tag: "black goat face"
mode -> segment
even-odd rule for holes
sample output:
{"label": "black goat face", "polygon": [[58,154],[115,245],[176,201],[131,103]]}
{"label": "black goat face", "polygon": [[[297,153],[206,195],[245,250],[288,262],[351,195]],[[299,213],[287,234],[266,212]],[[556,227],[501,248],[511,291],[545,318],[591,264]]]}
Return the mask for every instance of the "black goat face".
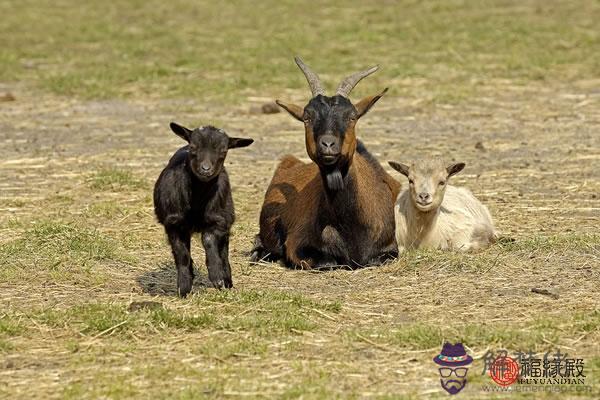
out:
{"label": "black goat face", "polygon": [[312,160],[321,166],[332,166],[339,163],[346,164],[352,157],[356,144],[356,139],[354,128],[357,117],[356,109],[348,99],[340,96],[327,97],[319,94],[311,100],[305,108],[303,118],[305,128],[307,151]]}
{"label": "black goat face", "polygon": [[171,123],[170,126],[174,133],[181,137],[189,143],[188,150],[188,165],[195,176],[202,181],[209,181],[216,177],[221,171],[229,148],[245,147],[253,143],[253,139],[239,138],[230,138],[223,130],[210,126],[200,127],[192,131],[175,123]]}
{"label": "black goat face", "polygon": [[319,167],[322,174],[326,177],[328,188],[335,191],[343,189],[344,185],[343,180],[352,162],[357,145],[355,129],[356,121],[368,111],[385,93],[387,89],[376,95],[366,97],[353,105],[348,98],[349,93],[360,80],[376,71],[379,67],[373,67],[346,77],[340,84],[334,96],[326,96],[319,78],[300,58],[296,56],[295,61],[304,74],[312,92],[312,97],[308,104],[303,108],[298,105],[277,100],[277,104],[286,110],[296,119],[304,122],[306,147],[308,155]]}
{"label": "black goat face", "polygon": [[318,95],[312,98],[307,105],[303,108],[294,104],[277,101],[277,103],[297,119],[304,122],[305,128],[305,139],[307,152],[310,158],[322,169],[342,168],[347,167],[351,164],[356,149],[357,143],[355,128],[357,120],[367,112],[387,90],[387,89],[378,94],[366,97],[354,104],[347,98],[340,95],[331,96]]}

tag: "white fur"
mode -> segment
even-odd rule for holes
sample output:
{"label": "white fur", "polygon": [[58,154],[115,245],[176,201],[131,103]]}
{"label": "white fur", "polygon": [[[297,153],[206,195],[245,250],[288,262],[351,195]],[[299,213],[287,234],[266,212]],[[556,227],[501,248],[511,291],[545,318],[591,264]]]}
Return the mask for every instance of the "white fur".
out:
{"label": "white fur", "polygon": [[440,207],[425,212],[420,210],[414,205],[409,188],[405,188],[399,195],[395,206],[396,238],[400,253],[405,249],[424,248],[422,247],[446,250],[458,250],[463,251],[480,249],[486,247],[495,240],[496,233],[491,216],[486,206],[476,199],[468,189],[448,185]]}

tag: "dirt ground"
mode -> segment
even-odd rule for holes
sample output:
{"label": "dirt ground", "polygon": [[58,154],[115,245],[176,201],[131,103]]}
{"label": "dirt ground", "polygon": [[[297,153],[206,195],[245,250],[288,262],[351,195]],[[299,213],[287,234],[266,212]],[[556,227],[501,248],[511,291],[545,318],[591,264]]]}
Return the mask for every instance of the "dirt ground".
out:
{"label": "dirt ground", "polygon": [[[463,340],[476,359],[467,393],[468,398],[489,397],[479,387],[492,381],[480,375],[483,354],[490,349],[531,347],[538,352],[559,348],[586,360],[590,398],[600,394],[600,236],[600,79],[563,86],[531,83],[523,87],[510,81],[478,82],[482,95],[460,105],[433,104],[424,92],[419,100],[406,100],[390,91],[358,125],[358,136],[394,177],[405,182],[387,166],[386,160],[407,161],[421,156],[440,155],[449,160],[466,161],[467,167],[452,183],[469,187],[490,209],[500,232],[516,242],[496,245],[479,254],[460,255],[431,252],[412,254],[384,266],[352,271],[313,272],[288,270],[276,264],[249,265],[247,257],[255,233],[263,195],[278,159],[288,152],[306,159],[302,126],[284,112],[268,115],[249,111],[273,98],[249,97],[240,107],[211,106],[200,99],[156,101],[84,101],[41,94],[17,85],[3,85],[0,90],[13,92],[17,100],[0,103],[0,243],[8,247],[42,221],[59,221],[93,230],[117,245],[124,257],[93,263],[83,279],[77,280],[77,265],[54,280],[51,265],[35,256],[37,249],[13,254],[0,285],[0,311],[21,330],[1,336],[6,344],[0,355],[0,392],[12,398],[159,397],[187,398],[232,396],[237,397],[444,397],[431,358],[439,352],[442,339]],[[233,135],[254,137],[254,145],[230,152],[226,164],[233,186],[237,220],[232,235],[231,257],[235,287],[238,293],[269,291],[297,294],[314,301],[341,305],[335,312],[309,305],[307,319],[314,327],[264,335],[256,328],[143,331],[139,329],[89,334],[61,323],[54,325],[38,315],[89,303],[115,304],[123,308],[133,300],[153,300],[176,312],[227,312],[227,304],[206,300],[215,290],[207,288],[203,261],[191,301],[175,298],[175,272],[161,227],[154,221],[150,187],[170,156],[183,143],[167,129],[171,120],[190,126],[213,123]],[[213,343],[216,334],[222,346],[256,343],[261,352],[244,347],[224,354],[193,350],[203,343]],[[101,186],[101,170],[123,170],[138,181]],[[241,304],[232,316],[262,311],[259,301]],[[309,97],[305,91],[290,91],[288,99],[302,104]],[[530,292],[533,287],[558,293],[559,299]],[[192,251],[203,253],[198,240]],[[21,259],[16,268],[14,254]]]}

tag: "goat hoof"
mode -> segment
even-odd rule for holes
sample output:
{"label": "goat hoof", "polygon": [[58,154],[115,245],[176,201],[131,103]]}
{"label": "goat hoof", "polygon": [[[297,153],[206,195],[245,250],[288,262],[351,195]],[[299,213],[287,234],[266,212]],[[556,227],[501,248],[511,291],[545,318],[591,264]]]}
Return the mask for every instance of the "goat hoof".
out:
{"label": "goat hoof", "polygon": [[184,298],[191,292],[191,285],[188,287],[178,287],[178,293],[179,297]]}
{"label": "goat hoof", "polygon": [[212,281],[213,286],[218,289],[221,289],[225,287],[225,283],[224,280],[221,279],[219,280]]}
{"label": "goat hoof", "polygon": [[231,278],[226,278],[224,283],[224,287],[228,289],[233,288],[233,283]]}
{"label": "goat hoof", "polygon": [[178,275],[178,280],[177,285],[178,291],[178,295],[183,298],[187,296],[191,291],[192,287],[193,278],[186,276],[184,276]]}
{"label": "goat hoof", "polygon": [[263,247],[255,247],[252,251],[250,255],[250,262],[258,263],[259,262],[264,260],[269,254],[270,253],[267,253]]}

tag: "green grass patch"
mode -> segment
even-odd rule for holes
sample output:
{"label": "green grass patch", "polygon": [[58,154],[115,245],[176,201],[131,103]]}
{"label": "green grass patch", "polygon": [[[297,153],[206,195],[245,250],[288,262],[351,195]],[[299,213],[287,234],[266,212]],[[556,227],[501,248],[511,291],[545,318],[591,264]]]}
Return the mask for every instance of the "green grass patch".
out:
{"label": "green grass patch", "polygon": [[3,339],[0,339],[0,353],[7,353],[13,350],[14,350],[14,345],[9,342]]}
{"label": "green grass patch", "polygon": [[99,201],[101,202],[93,203],[86,207],[85,212],[85,216],[93,218],[102,218],[109,219],[121,217],[125,216],[129,212],[133,211],[134,209],[125,206],[115,201]]}
{"label": "green grass patch", "polygon": [[58,254],[70,253],[78,257],[96,260],[105,260],[114,258],[117,252],[115,244],[95,230],[74,224],[44,220],[33,223],[33,226],[25,231],[22,238],[8,244],[2,248],[3,254],[6,256],[18,255],[27,250],[34,251],[32,250]]}
{"label": "green grass patch", "polygon": [[216,320],[215,316],[206,312],[202,312],[189,315],[186,315],[166,309],[160,309],[154,310],[150,313],[150,322],[156,327],[162,329],[168,329],[172,328],[177,329],[182,329],[192,331],[207,327],[214,327]]}
{"label": "green grass patch", "polygon": [[272,290],[252,290],[248,291],[213,291],[194,298],[198,304],[215,303],[224,305],[221,316],[235,315],[235,318],[222,318],[220,322],[220,328],[232,331],[248,331],[265,337],[288,332],[311,331],[318,327],[319,315],[313,310],[318,310],[323,312],[338,313],[341,309],[341,302],[327,302],[310,299],[299,294]]}
{"label": "green grass patch", "polygon": [[135,387],[131,381],[130,377],[107,372],[104,372],[95,374],[93,382],[88,382],[84,383],[78,382],[68,385],[63,389],[61,398],[66,399],[99,398],[116,399],[127,399],[140,394],[140,389]]}
{"label": "green grass patch", "polygon": [[482,348],[489,347],[499,349],[510,349],[524,351],[532,350],[537,351],[553,350],[553,343],[559,343],[567,326],[572,337],[597,331],[600,327],[600,314],[596,311],[591,313],[583,313],[577,314],[572,317],[552,318],[541,318],[525,322],[521,325],[496,323],[492,324],[480,324],[467,323],[459,325],[446,326],[442,324],[436,325],[429,323],[418,323],[374,329],[358,330],[350,330],[347,335],[351,341],[360,341],[364,338],[387,344],[393,348],[401,348],[415,350],[424,350],[440,346],[443,342],[448,341],[452,343],[461,342],[468,346]]}
{"label": "green grass patch", "polygon": [[550,236],[536,236],[524,239],[515,240],[514,242],[509,242],[501,244],[501,249],[508,251],[536,251],[545,252],[558,249],[583,251],[592,252],[600,252],[600,235],[596,234],[590,234],[570,233]]}
{"label": "green grass patch", "polygon": [[0,317],[0,337],[5,336],[11,337],[12,336],[16,336],[21,334],[25,331],[25,327],[23,325],[20,320],[8,314],[2,314]]}
{"label": "green grass patch", "polygon": [[[480,85],[494,79],[509,79],[519,83],[531,81],[559,81],[595,78],[600,67],[600,34],[595,26],[600,17],[600,6],[597,2],[544,4],[486,0],[482,2],[447,1],[442,3],[405,1],[389,3],[382,0],[349,5],[343,2],[320,4],[271,0],[255,3],[242,1],[198,3],[181,0],[170,2],[133,0],[111,4],[62,0],[58,7],[54,1],[10,1],[0,3],[0,11],[5,17],[0,28],[3,45],[0,51],[0,81],[24,81],[55,94],[93,98],[136,97],[185,97],[225,103],[242,102],[248,94],[281,95],[286,88],[306,89],[306,83],[292,61],[293,55],[300,54],[322,77],[330,90],[348,73],[372,64],[381,64],[382,70],[356,90],[359,96],[392,84],[392,91],[403,97],[420,96],[426,91],[434,102],[449,103],[470,101]],[[363,21],[359,25],[348,21]]]}
{"label": "green grass patch", "polygon": [[[313,310],[326,310],[332,313],[339,311],[339,306],[335,303],[318,302],[298,295],[275,291],[209,291],[204,295],[194,295],[190,306],[183,310],[177,310],[166,307],[150,310],[128,312],[125,305],[108,303],[90,303],[61,310],[47,309],[40,310],[32,314],[35,321],[53,328],[73,330],[87,336],[92,336],[114,327],[110,335],[127,334],[131,332],[142,335],[149,335],[176,330],[190,332],[208,330],[218,330],[234,332],[247,332],[258,338],[290,334],[294,335],[302,331],[310,331],[318,328],[323,319]],[[224,353],[237,351],[244,352],[240,349],[224,349]],[[250,348],[262,348],[258,342]],[[68,347],[77,348],[73,342]],[[233,347],[240,346],[234,343]]]}
{"label": "green grass patch", "polygon": [[587,234],[571,233],[567,234],[548,236],[537,236],[515,240],[504,240],[480,252],[453,252],[431,249],[406,250],[399,256],[397,274],[411,274],[421,269],[436,266],[449,272],[474,273],[488,272],[503,263],[510,262],[505,257],[513,257],[531,259],[531,255],[536,253],[545,254],[550,251],[561,250],[575,252],[582,254],[600,253],[600,235],[594,234]]}
{"label": "green grass patch", "polygon": [[272,290],[242,290],[240,291],[213,291],[204,293],[200,296],[194,298],[198,303],[211,302],[226,304],[249,305],[273,307],[274,306],[284,306],[297,309],[304,308],[315,308],[324,311],[329,311],[335,313],[341,312],[342,304],[338,301],[324,301],[312,299],[297,293]]}
{"label": "green grass patch", "polygon": [[145,180],[135,177],[131,172],[113,168],[99,170],[96,174],[89,178],[89,187],[95,190],[108,191],[118,191],[134,189],[146,189],[150,187]]}
{"label": "green grass patch", "polygon": [[[39,322],[54,328],[69,329],[75,329],[79,332],[85,335],[92,335],[97,334],[128,320],[129,318],[124,306],[113,304],[88,304],[84,305],[80,305],[64,310],[47,310],[40,312],[34,316]],[[114,330],[123,331],[128,328],[124,326],[120,326]]]}
{"label": "green grass patch", "polygon": [[96,284],[101,283],[103,279],[102,274],[92,269],[101,263],[114,262],[130,258],[121,253],[117,242],[102,234],[96,230],[76,223],[59,222],[47,220],[43,220],[34,222],[26,227],[23,233],[16,239],[0,244],[0,279],[22,281],[24,273],[34,279],[48,279],[61,282],[66,280],[83,283]]}

